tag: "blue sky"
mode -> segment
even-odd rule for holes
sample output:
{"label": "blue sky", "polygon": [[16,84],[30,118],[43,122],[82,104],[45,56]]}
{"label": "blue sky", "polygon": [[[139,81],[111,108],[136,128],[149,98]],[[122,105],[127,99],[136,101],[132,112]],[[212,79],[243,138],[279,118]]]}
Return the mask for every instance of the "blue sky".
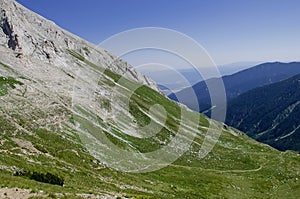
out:
{"label": "blue sky", "polygon": [[79,36],[91,42],[97,44],[115,34],[129,29],[143,27],[161,27],[173,29],[181,32],[191,37],[200,43],[206,49],[217,64],[223,64],[242,61],[300,61],[300,1],[296,0],[83,0],[16,0],[25,6],[51,20],[62,27]]}

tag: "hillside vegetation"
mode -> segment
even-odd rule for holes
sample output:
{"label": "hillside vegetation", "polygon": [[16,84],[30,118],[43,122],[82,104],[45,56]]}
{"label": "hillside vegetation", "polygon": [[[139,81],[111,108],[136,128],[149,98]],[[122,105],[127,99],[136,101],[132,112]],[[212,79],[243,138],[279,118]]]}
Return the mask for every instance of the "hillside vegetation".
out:
{"label": "hillside vegetation", "polygon": [[300,113],[300,75],[296,75],[296,76],[280,82],[263,87],[252,90],[238,97],[230,102],[228,106],[227,123],[245,132],[250,136],[260,141],[268,144],[280,150],[291,150],[300,151],[300,127],[299,129],[300,119],[299,117]]}
{"label": "hillside vegetation", "polygon": [[[295,198],[299,193],[299,164],[300,158],[298,154],[291,152],[282,153],[255,141],[234,129],[217,124],[214,128],[222,129],[222,133],[217,144],[211,152],[203,159],[199,158],[198,153],[204,138],[209,119],[196,113],[190,112],[191,116],[199,118],[199,124],[195,124],[197,134],[188,151],[175,162],[157,171],[148,173],[125,173],[109,168],[99,160],[91,156],[81,142],[74,126],[74,115],[70,114],[69,120],[65,121],[63,128],[57,131],[55,126],[46,126],[36,125],[35,117],[42,117],[46,113],[40,112],[33,117],[27,117],[21,112],[14,114],[5,112],[5,108],[1,105],[1,151],[0,158],[1,170],[0,174],[1,178],[0,187],[17,187],[29,189],[34,191],[43,190],[47,194],[54,195],[61,194],[67,197],[74,197],[84,193],[94,196],[107,194],[111,195],[138,198],[230,198]],[[138,124],[142,125],[148,121],[142,110],[152,103],[161,103],[168,111],[170,118],[177,117],[179,106],[175,103],[168,100],[162,95],[147,87],[142,87],[134,93],[140,98],[131,97],[132,108],[136,111],[130,112]],[[120,132],[115,132],[114,136],[108,136],[115,144],[121,147],[134,149],[143,152],[156,149],[161,147],[159,139],[167,139],[172,134],[176,133],[176,122],[169,120],[165,126],[166,130],[149,139],[138,139]],[[44,174],[49,173],[64,180],[64,186],[54,185],[26,177],[13,175],[17,171],[34,172]],[[118,75],[108,70],[100,79],[99,84],[104,84],[107,88],[114,87],[116,83],[113,78],[118,78]],[[6,100],[14,94],[18,95],[18,91],[14,91],[0,100]],[[82,108],[81,115],[93,114]],[[127,85],[117,85],[126,87],[136,83],[128,80]],[[29,103],[24,97],[24,104]]]}

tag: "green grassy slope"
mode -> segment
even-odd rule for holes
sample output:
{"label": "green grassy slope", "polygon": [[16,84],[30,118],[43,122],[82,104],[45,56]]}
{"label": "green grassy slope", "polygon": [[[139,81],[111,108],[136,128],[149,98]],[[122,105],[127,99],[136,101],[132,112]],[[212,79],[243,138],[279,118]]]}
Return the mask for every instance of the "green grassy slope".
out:
{"label": "green grassy slope", "polygon": [[14,89],[15,87],[15,85],[22,85],[22,83],[18,81],[17,82],[14,78],[10,77],[0,77],[0,96],[4,96],[4,95],[8,94],[8,90],[10,89]]}
{"label": "green grassy slope", "polygon": [[[15,115],[5,112],[5,108],[1,107],[0,122],[0,186],[26,188],[36,191],[41,190],[52,197],[59,197],[59,194],[64,194],[66,198],[74,198],[83,193],[95,195],[108,194],[121,197],[144,198],[281,198],[297,198],[300,194],[300,155],[293,152],[287,152],[283,153],[255,141],[234,129],[216,123],[197,113],[188,111],[186,119],[180,119],[183,110],[176,104],[150,88],[141,85],[132,93],[130,89],[137,88],[137,83],[126,79],[119,81],[121,77],[109,70],[105,70],[99,77],[98,86],[107,91],[113,91],[121,96],[130,97],[129,104],[129,115],[124,114],[119,117],[125,119],[123,123],[117,119],[106,120],[102,114],[97,115],[89,107],[82,105],[74,105],[75,112],[68,115],[63,127],[32,125],[36,123],[35,117],[25,117],[21,112]],[[128,173],[115,170],[108,167],[103,160],[92,157],[82,143],[79,131],[74,127],[79,123],[86,128],[96,129],[95,133],[101,133],[117,146],[125,150],[143,153],[154,151],[168,144],[183,125],[183,130],[190,130],[194,137],[188,151],[173,163],[157,171],[146,173]],[[164,125],[155,120],[153,125],[154,131],[159,129],[158,133],[153,136],[142,139],[123,133],[127,126],[137,126],[141,128],[150,123],[151,119],[148,113],[151,105],[158,103],[163,106],[167,112],[167,117]],[[207,128],[210,122],[214,124],[214,128],[222,131],[220,138],[211,152],[205,158],[199,158],[198,153],[204,140]],[[12,174],[24,170],[28,172],[49,173],[64,179],[64,186],[53,185],[36,181],[25,176],[16,176]],[[91,63],[74,52],[69,52],[72,56],[77,58],[78,64],[89,67],[94,70],[102,70],[100,66]],[[100,98],[98,102],[100,109],[109,112],[113,109],[115,104],[108,98]],[[160,119],[160,112],[154,112],[151,117]],[[2,97],[2,101],[8,99]],[[24,99],[23,103],[29,103]],[[38,117],[44,117],[41,113]]]}

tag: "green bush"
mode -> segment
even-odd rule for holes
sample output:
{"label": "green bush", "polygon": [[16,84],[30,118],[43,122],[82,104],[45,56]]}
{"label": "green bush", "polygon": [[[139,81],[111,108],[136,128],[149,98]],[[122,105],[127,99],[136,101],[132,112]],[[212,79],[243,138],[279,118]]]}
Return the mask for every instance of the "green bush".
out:
{"label": "green bush", "polygon": [[63,186],[64,182],[64,180],[60,177],[56,175],[52,174],[48,172],[46,174],[35,172],[33,172],[30,177],[30,179],[36,180],[37,181],[46,183],[51,184],[62,186]]}
{"label": "green bush", "polygon": [[59,175],[52,174],[48,172],[46,174],[38,172],[29,172],[22,170],[18,171],[17,171],[13,174],[16,176],[24,176],[29,178],[30,179],[40,182],[56,185],[63,186],[64,182],[64,179],[58,176]]}

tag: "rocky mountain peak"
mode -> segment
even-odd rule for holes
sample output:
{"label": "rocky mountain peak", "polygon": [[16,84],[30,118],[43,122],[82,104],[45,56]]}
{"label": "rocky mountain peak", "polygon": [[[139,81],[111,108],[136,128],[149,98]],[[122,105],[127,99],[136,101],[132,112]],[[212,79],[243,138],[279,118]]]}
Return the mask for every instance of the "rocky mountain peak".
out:
{"label": "rocky mountain peak", "polygon": [[61,68],[71,64],[74,59],[68,52],[73,51],[93,63],[100,65],[128,78],[149,86],[158,91],[156,84],[150,79],[137,72],[134,68],[127,63],[104,50],[57,26],[54,22],[50,21],[26,8],[13,0],[1,0],[0,3],[0,46],[8,48],[12,50],[16,58],[37,62],[47,63]]}
{"label": "rocky mountain peak", "polygon": [[15,33],[14,28],[10,21],[9,22],[9,17],[7,16],[7,12],[10,13],[8,12],[13,11],[8,6],[16,3],[11,1],[5,2],[7,1],[0,1],[1,5],[1,16],[0,14],[2,32],[1,33],[1,44],[5,44],[6,43],[8,47],[14,50],[20,48],[18,40],[18,35]]}

